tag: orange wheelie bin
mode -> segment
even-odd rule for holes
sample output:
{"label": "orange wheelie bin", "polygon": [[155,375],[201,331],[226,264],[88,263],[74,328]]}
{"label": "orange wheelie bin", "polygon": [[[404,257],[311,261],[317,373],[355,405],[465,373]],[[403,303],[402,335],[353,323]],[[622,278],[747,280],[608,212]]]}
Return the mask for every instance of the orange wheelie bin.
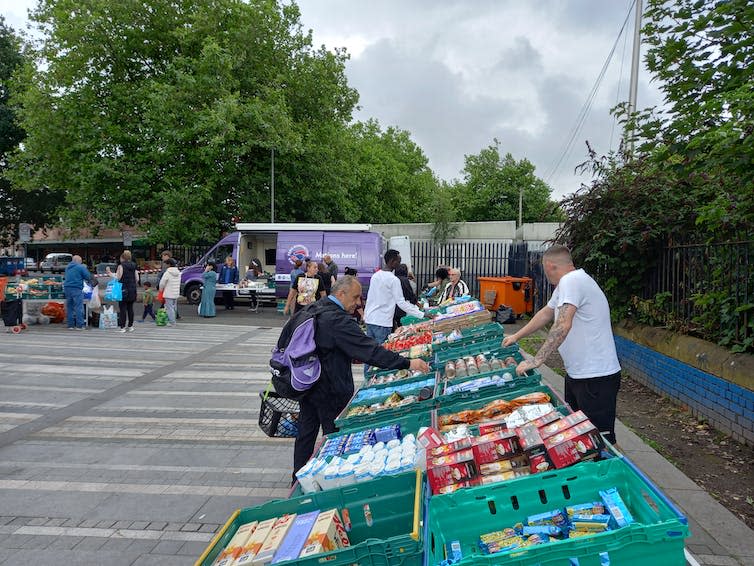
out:
{"label": "orange wheelie bin", "polygon": [[528,277],[479,277],[480,297],[485,305],[489,310],[496,311],[501,304],[512,308],[516,316],[533,312],[533,298],[534,292],[532,279]]}

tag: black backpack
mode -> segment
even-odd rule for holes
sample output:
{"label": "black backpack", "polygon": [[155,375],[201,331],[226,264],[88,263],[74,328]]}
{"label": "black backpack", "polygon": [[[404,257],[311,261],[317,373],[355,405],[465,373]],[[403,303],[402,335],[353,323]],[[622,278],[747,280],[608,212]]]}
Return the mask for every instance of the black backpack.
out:
{"label": "black backpack", "polygon": [[295,313],[284,326],[276,346],[272,351],[272,357],[269,363],[272,379],[272,383],[278,395],[285,398],[299,400],[304,397],[319,378],[321,373],[321,366],[316,350],[315,338],[317,327],[317,318],[321,311],[321,306],[314,303]]}

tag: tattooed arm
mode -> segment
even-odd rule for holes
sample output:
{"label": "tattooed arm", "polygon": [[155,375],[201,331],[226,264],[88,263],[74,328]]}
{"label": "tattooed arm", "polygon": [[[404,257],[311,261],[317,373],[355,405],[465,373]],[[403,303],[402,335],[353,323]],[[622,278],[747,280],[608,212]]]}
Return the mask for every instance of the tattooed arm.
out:
{"label": "tattooed arm", "polygon": [[567,303],[559,307],[556,320],[543,344],[532,360],[526,360],[522,362],[517,366],[516,371],[518,375],[522,375],[529,370],[538,367],[544,363],[551,353],[553,353],[563,342],[567,336],[572,326],[574,316],[577,310],[575,306]]}

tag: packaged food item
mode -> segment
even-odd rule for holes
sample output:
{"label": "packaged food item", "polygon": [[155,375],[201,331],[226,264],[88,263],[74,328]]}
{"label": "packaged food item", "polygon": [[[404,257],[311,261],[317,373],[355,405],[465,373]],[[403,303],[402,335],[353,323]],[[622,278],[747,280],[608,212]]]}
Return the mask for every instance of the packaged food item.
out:
{"label": "packaged food item", "polygon": [[479,373],[479,370],[477,366],[475,358],[472,356],[468,356],[464,358],[464,362],[465,362],[468,375],[475,375]]}
{"label": "packaged food item", "polygon": [[467,377],[468,373],[465,361],[461,358],[454,361],[456,372],[456,377]]}
{"label": "packaged food item", "polygon": [[416,443],[422,448],[426,450],[445,444],[442,435],[434,428],[429,427],[422,431],[416,441]]}
{"label": "packaged food item", "polygon": [[507,428],[506,419],[494,419],[492,420],[479,421],[478,426],[480,435],[484,435],[500,430],[506,430]]}
{"label": "packaged food item", "polygon": [[540,434],[543,440],[546,440],[547,438],[574,426],[579,423],[587,420],[587,418],[583,411],[577,411],[573,413],[540,427]]}
{"label": "packaged food item", "polygon": [[269,535],[278,518],[272,518],[267,520],[259,522],[259,523],[251,536],[245,544],[241,552],[235,562],[233,566],[250,566],[266,539]]}
{"label": "packaged food item", "polygon": [[475,461],[480,465],[503,459],[514,454],[519,448],[516,431],[497,431],[475,438],[472,446],[472,450],[474,454]]}
{"label": "packaged food item", "polygon": [[298,558],[306,542],[308,536],[319,514],[319,510],[297,515],[281,544],[274,556],[272,560],[272,564],[288,560],[292,560]]}
{"label": "packaged food item", "polygon": [[559,527],[567,526],[567,516],[563,509],[558,508],[550,511],[529,516],[526,521],[526,525],[530,526],[543,525],[553,525]]}
{"label": "packaged food item", "polygon": [[489,363],[491,371],[495,371],[503,369],[503,363],[500,359],[495,356],[492,356],[489,361]]}
{"label": "packaged food item", "polygon": [[534,392],[532,393],[524,394],[510,401],[510,403],[513,408],[518,407],[529,404],[539,404],[546,403],[550,401],[550,396],[543,392]]}
{"label": "packaged food item", "polygon": [[609,488],[611,489],[599,491],[600,496],[613,520],[613,525],[617,528],[627,526],[635,521],[632,516],[616,488]]}
{"label": "packaged food item", "polygon": [[517,455],[507,459],[505,459],[478,465],[481,475],[493,475],[513,471],[527,470],[529,466],[528,456],[524,455]]}
{"label": "packaged food item", "polygon": [[212,566],[230,566],[239,557],[248,541],[258,526],[258,522],[254,521],[239,526],[236,532],[214,561]]}
{"label": "packaged food item", "polygon": [[472,450],[468,449],[428,460],[427,467],[427,473],[430,485],[433,493],[437,493],[440,488],[454,484],[473,480],[477,475],[477,469],[475,464]]}
{"label": "packaged food item", "polygon": [[[563,415],[559,412],[555,410],[549,412],[541,417],[530,422],[531,425],[536,427],[541,428],[557,420],[562,419]],[[541,436],[541,430],[540,433]]]}
{"label": "packaged food item", "polygon": [[575,530],[594,532],[603,532],[609,529],[609,524],[611,521],[611,515],[607,514],[596,515],[577,515],[570,517],[571,524]]}
{"label": "packaged food item", "polygon": [[482,352],[475,357],[475,362],[478,369],[479,373],[485,373],[491,371],[490,365],[486,357]]}
{"label": "packaged food item", "polygon": [[587,420],[546,439],[544,445],[550,460],[557,468],[569,466],[583,459],[596,456],[604,444],[600,435],[595,426]]}
{"label": "packaged food item", "polygon": [[531,426],[526,426],[516,429],[520,447],[528,457],[531,473],[538,473],[552,469],[553,465],[549,460],[548,455],[538,431],[537,427]]}
{"label": "packaged food item", "polygon": [[454,362],[452,361],[448,361],[445,366],[445,378],[448,379],[452,379],[456,377],[456,366]]}
{"label": "packaged food item", "polygon": [[565,510],[569,518],[575,515],[587,516],[590,515],[601,515],[607,513],[605,505],[602,501],[594,501],[594,502],[575,505],[570,506],[566,506]]}
{"label": "packaged food item", "polygon": [[456,540],[446,542],[445,547],[445,555],[447,559],[454,563],[460,561],[463,557],[460,541]]}
{"label": "packaged food item", "polygon": [[275,554],[280,547],[288,532],[296,518],[296,514],[290,514],[279,517],[268,536],[265,540],[251,563],[255,566],[262,566],[271,562]]}
{"label": "packaged food item", "polygon": [[[349,539],[343,523],[337,509],[332,509],[319,514],[306,540],[303,548],[300,557],[310,556],[323,553],[350,546]],[[346,510],[344,510],[344,518],[346,514]]]}
{"label": "packaged food item", "polygon": [[472,439],[467,437],[468,438],[463,438],[456,441],[431,448],[427,450],[428,454],[432,458],[466,449],[472,447]]}

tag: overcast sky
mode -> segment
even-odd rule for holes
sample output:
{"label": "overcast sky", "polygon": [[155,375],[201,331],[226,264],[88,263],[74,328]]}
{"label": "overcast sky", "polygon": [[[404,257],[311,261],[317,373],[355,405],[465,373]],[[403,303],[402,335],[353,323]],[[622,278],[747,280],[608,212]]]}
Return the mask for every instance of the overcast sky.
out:
{"label": "overcast sky", "polygon": [[[500,139],[502,154],[509,152],[517,159],[528,158],[536,167],[536,174],[552,186],[554,199],[573,192],[589,178],[573,174],[574,167],[586,158],[585,139],[601,154],[617,148],[621,133],[608,111],[619,101],[627,100],[634,18],[632,13],[626,28],[627,42],[622,37],[584,123],[569,152],[554,172],[582,110],[629,11],[631,0],[299,0],[304,28],[313,30],[315,46],[345,47],[352,56],[346,67],[349,83],[361,94],[356,119],[376,118],[383,127],[394,126],[408,131],[429,158],[430,167],[442,179],[460,178],[465,155],[474,154]],[[0,12],[14,29],[25,29],[26,9],[34,4],[33,0],[0,0]],[[660,94],[643,65],[639,75],[638,108],[660,104]]]}

